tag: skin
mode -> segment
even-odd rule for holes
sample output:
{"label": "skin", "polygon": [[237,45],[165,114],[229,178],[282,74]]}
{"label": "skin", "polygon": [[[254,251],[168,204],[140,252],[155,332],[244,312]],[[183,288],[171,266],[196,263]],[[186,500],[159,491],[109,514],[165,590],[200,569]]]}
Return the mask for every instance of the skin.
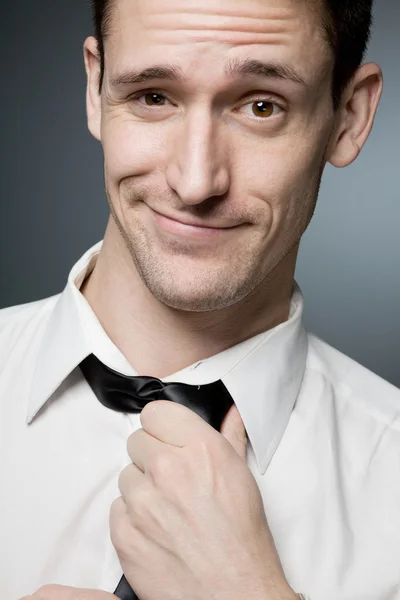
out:
{"label": "skin", "polygon": [[[141,414],[142,428],[133,433],[128,440],[128,450],[133,462],[122,471],[119,480],[120,497],[112,504],[110,515],[111,537],[126,577],[140,599],[191,600],[295,600],[297,596],[286,580],[267,522],[258,486],[246,463],[247,438],[243,423],[235,406],[227,414],[219,433],[187,407],[166,401],[159,401],[146,405]],[[77,589],[53,585],[43,587],[30,597],[40,600],[110,600],[116,597],[103,591]]]}
{"label": "skin", "polygon": [[[106,49],[106,67],[102,95],[98,94],[99,63],[94,38],[85,41],[85,61],[88,78],[87,106],[89,130],[104,146],[105,180],[111,215],[96,268],[82,290],[110,337],[140,374],[164,377],[280,323],[287,319],[299,241],[313,212],[322,171],[327,161],[337,166],[349,165],[357,156],[370,131],[381,90],[381,74],[377,65],[367,65],[358,71],[343,100],[341,110],[334,114],[330,90],[333,60],[313,5],[295,0],[218,0],[205,9],[202,0],[187,3],[183,0],[117,0]],[[305,81],[306,85],[253,75],[230,80],[223,74],[227,61],[251,58],[290,65]],[[121,73],[162,63],[173,63],[185,73],[185,83],[156,80],[132,86],[116,86],[111,83]],[[185,222],[236,228],[220,232],[216,237],[201,240],[193,234],[173,235],[158,224],[154,210]],[[143,97],[144,90],[160,89],[165,99]],[[266,100],[263,113],[254,101]],[[140,90],[142,96],[134,101],[131,96]],[[273,115],[266,116],[274,102]]]}
{"label": "skin", "polygon": [[[164,377],[287,320],[299,242],[312,216],[325,163],[344,168],[357,158],[371,130],[382,89],[382,75],[378,65],[368,64],[357,70],[344,93],[339,111],[333,112],[331,92],[333,57],[318,20],[318,4],[294,0],[190,0],[117,0],[109,34],[105,44],[106,67],[102,94],[98,94],[99,61],[94,37],[85,40],[84,53],[88,79],[87,106],[89,131],[104,145],[105,183],[111,214],[97,265],[81,290],[93,308],[106,332],[140,374]],[[286,600],[295,597],[282,571],[256,485],[246,463],[244,426],[235,408],[230,412],[219,434],[188,409],[172,403],[154,402],[141,413],[142,428],[131,435],[127,444],[133,464],[120,474],[121,497],[111,507],[110,522],[111,536],[127,578],[143,600],[194,598]],[[295,71],[304,83],[253,74],[230,79],[223,73],[227,62],[246,58],[283,64]],[[184,71],[183,83],[159,79],[135,85],[115,85],[114,79],[130,70],[144,68],[170,62]],[[106,600],[113,596],[104,592],[46,586],[32,597],[47,600]],[[227,229],[200,236],[197,229],[176,229],[176,220]],[[231,511],[232,496],[244,510]],[[220,578],[220,572],[233,573],[231,578]],[[157,213],[171,217],[175,222],[164,220]],[[155,89],[163,97],[147,95]],[[151,560],[140,562],[140,556],[151,556]],[[167,468],[169,477],[159,475]]]}

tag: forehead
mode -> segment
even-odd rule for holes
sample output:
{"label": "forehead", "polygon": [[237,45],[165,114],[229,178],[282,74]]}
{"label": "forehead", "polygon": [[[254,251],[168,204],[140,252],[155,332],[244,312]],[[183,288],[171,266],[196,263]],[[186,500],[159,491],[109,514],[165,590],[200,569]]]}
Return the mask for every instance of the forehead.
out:
{"label": "forehead", "polygon": [[189,77],[203,74],[208,80],[226,74],[226,63],[247,58],[281,64],[295,71],[299,76],[310,84],[320,79],[330,66],[333,58],[328,44],[325,39],[320,17],[319,0],[114,0],[112,17],[106,42],[107,69],[112,76],[135,67],[146,68],[161,62],[174,64]]}

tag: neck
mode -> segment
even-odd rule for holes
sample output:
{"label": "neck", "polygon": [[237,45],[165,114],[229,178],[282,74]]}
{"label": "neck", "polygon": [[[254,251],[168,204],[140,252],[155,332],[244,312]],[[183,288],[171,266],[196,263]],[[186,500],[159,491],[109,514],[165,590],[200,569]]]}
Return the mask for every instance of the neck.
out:
{"label": "neck", "polygon": [[123,354],[138,374],[164,378],[198,361],[214,355],[251,337],[274,327],[288,319],[298,246],[281,262],[255,290],[244,299],[231,307],[214,312],[194,313],[176,310],[159,302],[144,285],[111,217],[108,225],[101,250],[94,269],[82,286],[81,291],[93,309],[106,333]]}

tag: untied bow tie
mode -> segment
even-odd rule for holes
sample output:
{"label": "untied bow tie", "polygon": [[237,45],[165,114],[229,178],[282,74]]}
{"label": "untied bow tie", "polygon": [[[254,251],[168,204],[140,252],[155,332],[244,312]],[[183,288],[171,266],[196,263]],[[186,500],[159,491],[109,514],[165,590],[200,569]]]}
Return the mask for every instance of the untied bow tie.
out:
{"label": "untied bow tie", "polygon": [[[207,422],[219,431],[223,420],[234,401],[221,380],[202,386],[196,386],[179,383],[165,383],[156,378],[143,376],[127,376],[119,373],[103,364],[95,355],[91,354],[81,362],[80,367],[82,372],[97,398],[106,407],[113,410],[126,413],[136,413],[141,412],[145,405],[154,400],[168,400],[182,404],[193,410]],[[123,575],[114,593],[121,600],[139,600]]]}

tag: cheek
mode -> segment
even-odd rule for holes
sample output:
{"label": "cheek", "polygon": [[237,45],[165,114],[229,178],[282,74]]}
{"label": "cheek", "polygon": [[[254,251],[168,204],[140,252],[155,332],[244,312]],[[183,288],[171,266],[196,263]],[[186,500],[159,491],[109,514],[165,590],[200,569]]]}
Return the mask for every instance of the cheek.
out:
{"label": "cheek", "polygon": [[271,220],[271,226],[268,232],[269,244],[276,245],[277,250],[281,248],[289,248],[304,232],[308,224],[316,198],[322,163],[323,144],[321,135],[311,139],[298,137],[264,142],[264,149],[257,154],[257,159],[241,163],[242,174],[246,179],[250,197],[257,199],[258,205],[267,205]]}
{"label": "cheek", "polygon": [[161,164],[163,149],[162,137],[159,132],[139,123],[133,123],[128,119],[111,119],[103,126],[102,135],[103,148],[107,177],[115,182],[119,181],[127,177],[142,175],[156,170]]}
{"label": "cheek", "polygon": [[240,163],[240,176],[245,180],[251,196],[259,198],[267,202],[275,209],[284,209],[297,197],[307,193],[312,187],[312,183],[319,171],[321,159],[321,150],[305,139],[285,139],[264,141],[258,152],[252,152],[249,159],[250,153],[244,154]]}
{"label": "cheek", "polygon": [[[232,188],[237,191],[241,190],[248,199],[253,198],[258,205],[262,202],[267,203],[275,214],[274,221],[282,222],[282,214],[295,214],[297,218],[303,207],[305,212],[311,201],[307,201],[310,191],[314,189],[316,177],[320,168],[323,136],[320,130],[307,135],[291,134],[273,137],[253,137],[223,136],[227,151],[224,156],[228,158]],[[166,167],[168,149],[175,130],[167,124],[132,122],[132,118],[124,112],[116,110],[108,113],[102,124],[102,137],[106,176],[109,188],[118,188],[121,181],[132,177],[147,176]]]}

